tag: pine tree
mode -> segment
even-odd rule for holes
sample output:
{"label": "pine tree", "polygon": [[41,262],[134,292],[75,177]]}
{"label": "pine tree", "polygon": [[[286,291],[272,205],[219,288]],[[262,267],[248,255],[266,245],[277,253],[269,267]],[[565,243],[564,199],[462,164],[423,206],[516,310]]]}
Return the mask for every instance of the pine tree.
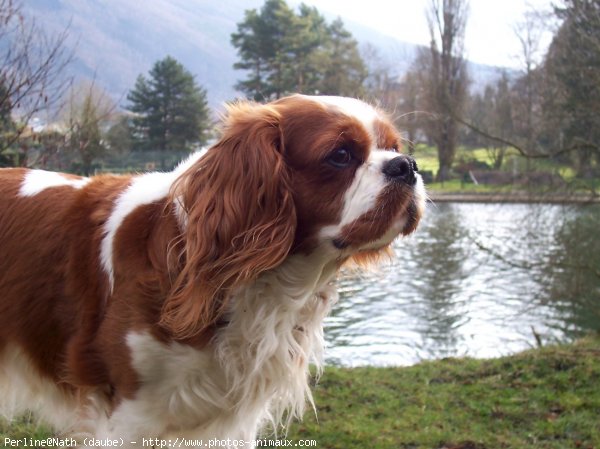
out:
{"label": "pine tree", "polygon": [[237,83],[235,87],[246,94],[249,97],[257,101],[264,97],[263,93],[267,91],[267,84],[266,80],[269,69],[269,63],[271,56],[269,52],[271,46],[267,45],[269,39],[262,26],[262,19],[258,14],[256,10],[247,10],[245,14],[245,20],[238,24],[238,32],[231,35],[231,42],[237,49],[241,60],[233,65],[235,69],[246,70],[249,74],[247,79]]}
{"label": "pine tree", "polygon": [[294,22],[294,13],[283,0],[267,0],[261,9],[260,14],[255,10],[246,11],[245,20],[238,25],[238,32],[233,34],[231,40],[233,45],[237,48],[241,61],[234,64],[234,68],[247,70],[251,73],[247,80],[239,82],[236,87],[250,97],[256,100],[264,100],[282,97],[289,90],[286,81],[285,72],[289,61],[287,51],[289,47],[289,34]]}
{"label": "pine tree", "polygon": [[134,87],[127,97],[130,103],[129,110],[137,114],[133,122],[133,129],[137,149],[147,150],[176,151],[188,150],[197,145],[204,145],[207,140],[207,131],[210,125],[209,120],[209,111],[206,99],[206,91],[197,85],[192,74],[173,58],[168,56],[164,59],[156,62],[150,71],[148,79],[142,75],[138,76]]}
{"label": "pine tree", "polygon": [[328,31],[325,19],[316,8],[301,3],[298,16],[294,16],[293,27],[288,34],[286,41],[288,49],[288,69],[287,73],[289,78],[288,84],[292,92],[311,94],[320,93],[323,76],[323,68],[328,61],[324,46],[328,37]]}
{"label": "pine tree", "polygon": [[364,93],[363,83],[367,77],[367,69],[359,53],[357,41],[353,38],[351,33],[345,29],[342,19],[338,18],[328,28],[328,37],[326,49],[326,64],[324,68],[325,73],[321,85],[321,93],[331,95],[356,96],[362,96]]}
{"label": "pine tree", "polygon": [[358,51],[358,45],[339,19],[329,25],[316,9],[301,4],[298,15],[291,9],[284,0],[267,0],[260,11],[252,10],[246,11],[244,20],[238,24],[237,33],[232,34],[231,42],[237,49],[240,60],[234,64],[234,68],[246,71],[247,78],[238,82],[235,87],[254,100],[268,101],[292,93],[324,94],[358,96],[363,95],[363,83],[367,74],[366,68]]}

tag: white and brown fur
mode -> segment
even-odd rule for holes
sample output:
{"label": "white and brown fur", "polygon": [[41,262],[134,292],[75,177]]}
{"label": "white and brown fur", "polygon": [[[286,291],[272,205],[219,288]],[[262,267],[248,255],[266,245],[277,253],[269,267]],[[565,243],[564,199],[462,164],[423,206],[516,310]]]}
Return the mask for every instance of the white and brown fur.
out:
{"label": "white and brown fur", "polygon": [[394,237],[414,231],[424,209],[425,192],[413,160],[399,154],[400,137],[385,114],[358,100],[334,97],[309,97],[296,95],[265,105],[241,102],[229,107],[220,140],[205,153],[193,155],[171,173],[151,173],[134,176],[102,175],[90,178],[25,169],[0,169],[0,411],[9,418],[30,409],[61,434],[136,441],[142,438],[211,438],[252,440],[269,425],[274,429],[303,413],[307,402],[312,402],[308,380],[310,363],[320,369],[323,352],[322,321],[338,297],[333,284],[340,267],[349,260],[361,263],[387,251]]}

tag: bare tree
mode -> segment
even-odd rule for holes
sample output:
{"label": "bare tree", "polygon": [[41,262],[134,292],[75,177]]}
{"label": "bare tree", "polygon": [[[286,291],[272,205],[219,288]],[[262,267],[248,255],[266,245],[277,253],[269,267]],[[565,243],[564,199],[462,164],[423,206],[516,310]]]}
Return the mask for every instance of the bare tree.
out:
{"label": "bare tree", "polygon": [[104,132],[117,117],[117,105],[112,98],[93,81],[89,82],[82,82],[74,86],[69,93],[69,99],[64,116],[64,120],[66,131],[66,142],[67,150],[77,156],[81,163],[81,171],[85,176],[90,174],[94,160],[104,155],[107,148],[103,138]]}
{"label": "bare tree", "polygon": [[378,48],[370,43],[367,43],[360,46],[360,55],[365,64],[368,74],[364,82],[367,97],[371,100],[386,108],[394,108],[395,104],[393,100],[389,102],[390,85],[394,77],[389,63],[382,56]]}
{"label": "bare tree", "polygon": [[427,14],[431,40],[430,47],[419,55],[416,63],[424,96],[423,109],[431,113],[432,119],[427,121],[426,132],[438,148],[439,170],[436,177],[439,182],[449,178],[451,166],[455,157],[459,125],[455,117],[461,115],[467,95],[468,77],[466,62],[464,58],[464,37],[468,6],[466,0],[431,0]]}
{"label": "bare tree", "polygon": [[17,118],[17,122],[12,124],[10,132],[4,132],[0,141],[0,154],[19,139],[32,118],[43,110],[51,110],[57,106],[70,84],[70,79],[65,74],[65,68],[71,61],[74,54],[64,45],[68,34],[66,29],[58,35],[49,35],[32,19],[24,16],[19,0],[0,0],[0,111],[10,111],[10,115]]}
{"label": "bare tree", "polygon": [[498,170],[502,167],[508,146],[505,142],[485,137],[472,129],[484,130],[505,141],[511,139],[514,134],[513,112],[510,81],[505,71],[495,84],[488,84],[482,93],[476,93],[471,96],[467,115],[472,127],[468,127],[470,143],[484,147],[494,170]]}
{"label": "bare tree", "polygon": [[398,115],[396,119],[401,129],[405,132],[405,136],[407,144],[407,150],[409,154],[414,154],[417,135],[422,120],[418,107],[421,95],[421,90],[418,81],[418,76],[413,70],[409,70],[403,77],[400,83],[400,99],[398,105]]}
{"label": "bare tree", "polygon": [[[541,13],[534,10],[528,10],[521,19],[514,27],[514,31],[520,43],[520,53],[518,57],[522,69],[522,74],[513,89],[519,94],[514,96],[515,113],[518,117],[516,130],[516,134],[522,140],[521,145],[526,148],[528,153],[537,153],[536,144],[540,130],[540,109],[536,106],[539,104],[543,80],[542,73],[538,69],[543,59],[541,40],[545,30],[544,25],[545,21]],[[529,166],[529,158],[526,162]]]}
{"label": "bare tree", "polygon": [[393,119],[403,132],[406,145],[406,151],[410,154],[414,154],[416,136],[419,126],[418,120],[419,116],[418,107],[420,87],[418,83],[418,77],[414,67],[401,76],[392,70],[389,63],[383,59],[378,50],[371,43],[361,46],[361,57],[365,61],[369,74],[365,83],[368,98],[389,111],[393,111]]}

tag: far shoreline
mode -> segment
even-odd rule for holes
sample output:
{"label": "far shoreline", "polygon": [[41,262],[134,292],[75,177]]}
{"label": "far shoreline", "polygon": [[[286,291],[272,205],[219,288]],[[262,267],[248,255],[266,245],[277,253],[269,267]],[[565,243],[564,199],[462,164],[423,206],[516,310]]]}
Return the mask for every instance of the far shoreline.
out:
{"label": "far shoreline", "polygon": [[433,190],[427,192],[431,202],[436,203],[446,203],[450,202],[469,203],[513,203],[536,204],[596,204],[600,203],[600,196],[596,195],[580,194],[531,193],[527,192],[500,192],[486,193],[443,192]]}

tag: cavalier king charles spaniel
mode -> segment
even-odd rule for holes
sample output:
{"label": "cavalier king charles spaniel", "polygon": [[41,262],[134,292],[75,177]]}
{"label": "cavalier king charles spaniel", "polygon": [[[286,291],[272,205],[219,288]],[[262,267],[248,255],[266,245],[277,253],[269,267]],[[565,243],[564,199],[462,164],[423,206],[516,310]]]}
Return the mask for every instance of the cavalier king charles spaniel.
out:
{"label": "cavalier king charles spaniel", "polygon": [[312,403],[309,381],[309,364],[320,367],[323,350],[323,320],[338,296],[333,285],[340,268],[348,262],[365,263],[388,251],[393,238],[414,231],[424,210],[426,194],[414,159],[400,153],[401,137],[387,116],[372,106],[351,98],[294,95],[265,105],[242,101],[227,107],[220,140],[205,152],[196,153],[171,172],[129,176],[101,175],[88,178],[39,170],[15,168],[0,171],[0,413],[9,417],[29,410],[62,435],[75,435],[88,447],[95,446],[83,438],[117,439],[127,446],[140,445],[143,438],[183,438],[252,441],[266,426],[276,430],[294,417],[302,417],[306,402]]}

